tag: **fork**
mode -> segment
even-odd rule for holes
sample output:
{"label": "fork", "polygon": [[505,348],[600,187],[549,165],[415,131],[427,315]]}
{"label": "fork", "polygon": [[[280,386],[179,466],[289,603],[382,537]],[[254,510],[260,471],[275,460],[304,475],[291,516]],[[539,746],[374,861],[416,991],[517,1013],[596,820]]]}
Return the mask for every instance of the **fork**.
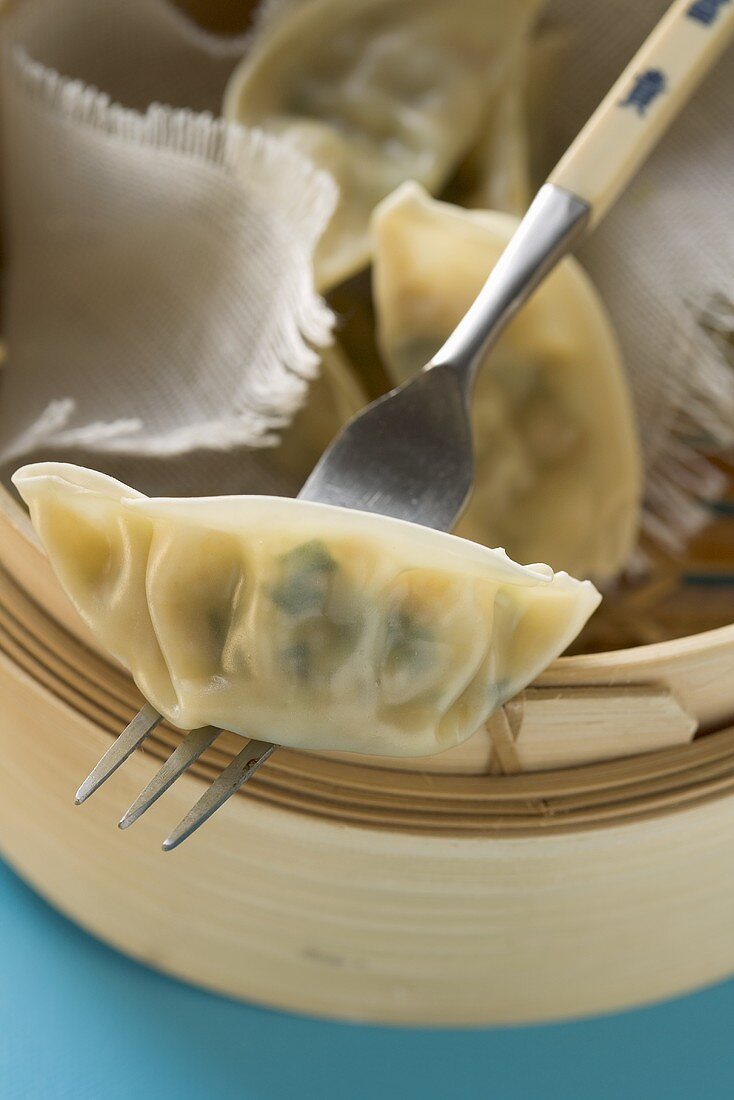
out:
{"label": "fork", "polygon": [[[476,373],[509,320],[565,254],[605,214],[723,50],[734,30],[734,6],[726,0],[676,0],[609,92],[538,193],[472,306],[443,346],[417,376],[369,405],[348,423],[323,454],[298,496],[302,499],[401,518],[441,530],[451,530],[467,501],[473,480],[470,402]],[[276,745],[250,739],[163,843],[164,851],[173,849],[193,833],[271,757]],[[189,732],[118,822],[123,829],[138,819],[213,742],[222,730],[207,727]],[[77,805],[86,800],[156,728],[162,716],[147,703],[99,761],[76,794]]]}

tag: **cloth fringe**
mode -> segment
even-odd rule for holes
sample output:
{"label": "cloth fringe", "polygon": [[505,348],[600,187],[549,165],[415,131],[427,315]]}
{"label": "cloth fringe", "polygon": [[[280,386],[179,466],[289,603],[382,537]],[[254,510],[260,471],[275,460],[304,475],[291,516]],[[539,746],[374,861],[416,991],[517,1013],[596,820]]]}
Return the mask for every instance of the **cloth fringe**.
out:
{"label": "cloth fringe", "polygon": [[[33,59],[24,48],[11,43],[3,48],[4,77],[39,106],[76,127],[86,127],[116,139],[159,150],[161,154],[202,160],[268,209],[276,211],[283,235],[300,241],[293,257],[294,270],[283,290],[283,315],[265,352],[256,363],[249,362],[231,412],[216,421],[185,425],[162,434],[144,434],[142,421],[128,418],[69,427],[77,406],[72,398],[54,399],[31,426],[0,451],[5,462],[27,453],[31,444],[50,448],[88,446],[108,453],[162,455],[197,448],[224,450],[240,444],[271,447],[306,399],[309,382],[318,375],[320,356],[314,347],[331,344],[334,316],[314,287],[310,255],[333,212],[338,194],[333,178],[280,139],[210,114],[153,104],[144,113],[113,103],[103,91],[64,76]],[[201,32],[210,45],[214,39]]]}

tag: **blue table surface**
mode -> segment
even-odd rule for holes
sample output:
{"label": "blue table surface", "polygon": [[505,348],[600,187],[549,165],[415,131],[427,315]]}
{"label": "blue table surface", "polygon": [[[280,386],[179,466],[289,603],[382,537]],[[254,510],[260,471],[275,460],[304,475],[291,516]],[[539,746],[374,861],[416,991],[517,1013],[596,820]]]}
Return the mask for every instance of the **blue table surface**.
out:
{"label": "blue table surface", "polygon": [[240,1100],[414,1100],[445,1100],[468,1097],[582,1100],[731,1099],[734,1095],[734,981],[663,1005],[616,1016],[552,1026],[438,1032],[367,1027],[315,1021],[235,1003],[179,984],[133,963],[85,934],[48,906],[0,862],[0,1100],[174,1100],[233,1098]]}

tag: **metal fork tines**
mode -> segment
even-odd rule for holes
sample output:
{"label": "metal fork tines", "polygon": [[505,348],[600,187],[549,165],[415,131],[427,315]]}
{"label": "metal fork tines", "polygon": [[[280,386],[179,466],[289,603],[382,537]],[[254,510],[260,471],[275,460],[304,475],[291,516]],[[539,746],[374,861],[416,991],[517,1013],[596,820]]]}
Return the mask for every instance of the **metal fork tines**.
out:
{"label": "metal fork tines", "polygon": [[191,810],[164,841],[162,848],[166,851],[172,850],[185,840],[195,831],[243,785],[275,751],[276,746],[271,743],[254,740],[250,740],[245,746],[213,782]]}
{"label": "metal fork tines", "polygon": [[80,805],[100,787],[142,743],[152,732],[160,722],[162,717],[151,705],[146,703],[105,753],[78,789],[75,798],[76,805]]}
{"label": "metal fork tines", "polygon": [[[245,783],[272,754],[276,746],[270,743],[249,739],[244,747],[225,769],[162,844],[165,852],[175,848],[193,833]],[[213,727],[203,727],[189,732],[134,801],[119,821],[120,829],[129,828],[212,744],[223,730]],[[147,702],[114,742],[79,788],[75,800],[79,806],[104,783],[156,728],[163,717]]]}

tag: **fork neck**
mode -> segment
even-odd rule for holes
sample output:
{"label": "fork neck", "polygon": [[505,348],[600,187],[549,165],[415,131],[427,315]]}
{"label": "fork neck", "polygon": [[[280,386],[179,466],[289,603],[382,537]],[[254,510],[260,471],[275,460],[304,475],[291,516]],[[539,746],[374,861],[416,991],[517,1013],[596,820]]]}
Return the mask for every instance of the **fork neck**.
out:
{"label": "fork neck", "polygon": [[461,378],[465,396],[469,400],[476,375],[486,355],[506,325],[546,276],[581,237],[589,221],[590,209],[588,204],[570,192],[551,184],[545,184],[538,193],[474,302],[456,328],[426,367],[447,366],[457,371]]}

